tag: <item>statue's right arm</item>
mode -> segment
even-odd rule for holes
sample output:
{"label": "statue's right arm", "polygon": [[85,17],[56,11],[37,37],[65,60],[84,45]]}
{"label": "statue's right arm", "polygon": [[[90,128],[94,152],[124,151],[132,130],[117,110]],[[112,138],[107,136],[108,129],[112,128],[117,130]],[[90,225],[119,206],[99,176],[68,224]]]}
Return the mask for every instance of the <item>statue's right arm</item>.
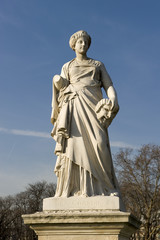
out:
{"label": "statue's right arm", "polygon": [[51,118],[51,122],[54,126],[54,124],[57,119],[59,111],[58,112],[58,107],[57,96],[60,90],[66,88],[69,84],[68,76],[67,71],[68,67],[67,69],[68,63],[66,63],[62,68],[61,73],[60,75],[56,75],[53,77],[52,98],[52,107]]}
{"label": "statue's right arm", "polygon": [[54,126],[55,121],[57,120],[58,114],[58,106],[57,97],[58,91],[55,85],[55,79],[58,77],[55,77],[59,75],[55,75],[53,78],[52,89],[52,102],[51,106],[52,104],[51,118],[51,122]]}
{"label": "statue's right arm", "polygon": [[63,88],[63,78],[59,75],[55,75],[53,78],[53,83],[58,91],[60,91],[61,88]]}

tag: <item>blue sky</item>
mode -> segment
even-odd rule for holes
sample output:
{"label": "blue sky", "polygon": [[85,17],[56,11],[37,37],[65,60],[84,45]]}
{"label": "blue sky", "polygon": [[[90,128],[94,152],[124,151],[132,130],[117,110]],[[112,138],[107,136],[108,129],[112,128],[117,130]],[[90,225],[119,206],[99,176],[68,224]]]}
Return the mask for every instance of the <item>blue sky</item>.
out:
{"label": "blue sky", "polygon": [[120,106],[120,111],[109,130],[112,152],[118,151],[119,147],[129,147],[138,148],[142,145],[149,143],[160,144],[160,112],[159,108],[160,96],[160,26],[160,1],[136,0],[116,0],[82,1],[26,0],[0,0],[0,112],[0,196],[17,193],[24,190],[26,185],[41,180],[55,182],[56,178],[53,172],[56,159],[54,155],[54,142],[49,135],[52,128],[50,123],[52,78],[54,74],[59,74],[64,63],[74,58],[74,53],[68,46],[69,37],[78,30],[85,30],[92,36],[92,43],[88,53],[89,57],[102,61],[105,65],[112,79],[117,92]]}

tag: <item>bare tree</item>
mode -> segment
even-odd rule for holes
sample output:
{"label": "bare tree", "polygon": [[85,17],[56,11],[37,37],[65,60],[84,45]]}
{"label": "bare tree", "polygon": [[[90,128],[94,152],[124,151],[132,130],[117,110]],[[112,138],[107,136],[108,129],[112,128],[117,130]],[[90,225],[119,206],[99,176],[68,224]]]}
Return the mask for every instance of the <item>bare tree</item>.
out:
{"label": "bare tree", "polygon": [[[120,185],[123,198],[128,211],[132,212],[134,215],[142,221],[141,229],[130,239],[147,240],[155,240],[157,235],[159,234],[160,224],[160,146],[152,145],[147,144],[141,147],[138,151],[134,152],[133,150],[125,149],[121,149],[115,156],[115,164],[118,178]],[[0,240],[23,240],[21,239],[30,240],[36,240],[37,238],[34,232],[29,227],[24,225],[21,216],[23,214],[33,213],[37,211],[42,211],[42,200],[47,197],[51,197],[55,195],[56,184],[49,184],[43,181],[32,184],[29,184],[26,190],[14,196],[9,196],[4,198],[0,198]]]}
{"label": "bare tree", "polygon": [[0,239],[2,240],[6,240],[10,234],[11,227],[12,223],[15,219],[15,217],[12,213],[12,211],[14,203],[14,198],[10,196],[4,198],[0,198]]}
{"label": "bare tree", "polygon": [[42,211],[42,204],[43,198],[49,197],[53,197],[55,193],[56,185],[51,183],[49,185],[46,181],[42,181],[33,184],[29,184],[26,190],[26,191],[20,193],[14,196],[9,196],[4,198],[0,198],[0,240],[35,240],[38,238],[37,237],[33,230],[32,230],[26,225],[24,225],[22,218],[22,214],[34,213],[37,211]]}
{"label": "bare tree", "polygon": [[141,230],[131,239],[155,240],[157,235],[159,234],[160,224],[160,146],[148,144],[141,147],[136,153],[132,150],[126,149],[121,149],[115,156],[115,163],[122,194],[127,210],[131,212],[138,218],[142,221]]}
{"label": "bare tree", "polygon": [[42,206],[43,200],[44,198],[54,196],[55,192],[55,184],[49,184],[45,181],[41,181],[33,184],[29,184],[27,188],[28,200],[28,213],[34,213],[32,212],[42,211]]}

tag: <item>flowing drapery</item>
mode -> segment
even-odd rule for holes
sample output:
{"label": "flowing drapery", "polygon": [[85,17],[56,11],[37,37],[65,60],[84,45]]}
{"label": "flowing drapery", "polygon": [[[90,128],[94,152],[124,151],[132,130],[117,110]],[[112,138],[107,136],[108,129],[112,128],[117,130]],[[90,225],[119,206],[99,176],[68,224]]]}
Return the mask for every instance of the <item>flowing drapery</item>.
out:
{"label": "flowing drapery", "polygon": [[[67,197],[77,195],[91,196],[98,195],[108,195],[112,192],[118,191],[117,181],[114,172],[111,154],[107,129],[97,118],[95,111],[96,104],[102,99],[102,95],[101,86],[107,91],[108,87],[112,85],[112,82],[102,63],[91,59],[80,63],[75,59],[63,66],[61,75],[65,83],[62,89],[57,93],[53,92],[53,102],[52,106],[57,114],[53,130],[51,134],[56,141],[55,154],[58,156],[55,168],[55,172],[58,178],[56,196],[65,196]],[[55,91],[54,85],[52,90]]]}

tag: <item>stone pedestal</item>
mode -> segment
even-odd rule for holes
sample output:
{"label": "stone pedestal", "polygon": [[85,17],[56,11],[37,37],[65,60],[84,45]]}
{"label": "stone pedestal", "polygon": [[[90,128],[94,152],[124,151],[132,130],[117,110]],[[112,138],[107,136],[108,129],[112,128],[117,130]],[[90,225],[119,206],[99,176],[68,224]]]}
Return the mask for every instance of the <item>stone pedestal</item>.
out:
{"label": "stone pedestal", "polygon": [[68,198],[64,197],[60,197],[54,198],[56,197],[47,198],[43,200],[43,211],[63,210],[104,210],[121,211],[125,211],[125,209],[124,205],[122,201],[119,197],[115,196],[95,196],[93,197],[70,197]]}
{"label": "stone pedestal", "polygon": [[[134,232],[139,228],[140,222],[136,220],[137,219],[127,212],[120,211],[121,205],[118,197],[110,197],[110,203],[107,208],[107,197],[103,197],[79,198],[79,202],[83,201],[83,208],[80,202],[78,206],[78,200],[73,198],[59,198],[60,201],[58,203],[58,199],[54,198],[45,199],[43,205],[43,212],[38,212],[34,214],[23,215],[24,223],[29,225],[35,231],[38,236],[38,240],[105,240],[127,240],[131,235]],[[111,198],[114,204],[111,211]],[[95,209],[91,208],[94,206]]]}

